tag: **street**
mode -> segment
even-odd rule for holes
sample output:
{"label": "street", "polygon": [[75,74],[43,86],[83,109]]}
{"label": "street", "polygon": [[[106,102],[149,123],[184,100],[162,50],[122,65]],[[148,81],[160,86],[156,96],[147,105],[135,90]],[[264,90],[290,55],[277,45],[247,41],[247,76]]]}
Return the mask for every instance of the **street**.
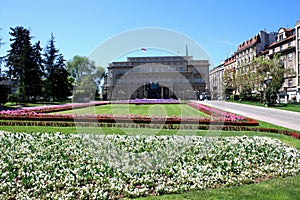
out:
{"label": "street", "polygon": [[296,112],[281,110],[273,108],[267,107],[252,106],[248,105],[229,102],[219,101],[195,101],[195,102],[206,105],[218,108],[223,110],[241,115],[259,120],[263,121],[280,126],[300,131],[300,113]]}

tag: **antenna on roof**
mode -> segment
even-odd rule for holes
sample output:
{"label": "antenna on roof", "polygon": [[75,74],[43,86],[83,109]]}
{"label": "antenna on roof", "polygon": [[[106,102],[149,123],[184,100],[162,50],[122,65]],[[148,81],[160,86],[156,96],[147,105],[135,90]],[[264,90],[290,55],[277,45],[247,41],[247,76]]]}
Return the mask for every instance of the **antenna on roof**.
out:
{"label": "antenna on roof", "polygon": [[188,44],[186,42],[186,56],[188,56]]}

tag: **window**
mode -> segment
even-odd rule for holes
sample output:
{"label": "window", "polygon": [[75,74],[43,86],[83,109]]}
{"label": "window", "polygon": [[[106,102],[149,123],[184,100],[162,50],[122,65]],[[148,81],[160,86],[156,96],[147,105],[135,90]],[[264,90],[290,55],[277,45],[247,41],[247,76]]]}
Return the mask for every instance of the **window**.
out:
{"label": "window", "polygon": [[284,50],[283,49],[283,45],[280,45],[280,51]]}
{"label": "window", "polygon": [[293,57],[291,52],[290,54],[289,52],[288,57],[288,61],[291,62]]}
{"label": "window", "polygon": [[279,37],[279,41],[283,40],[283,34],[280,34]]}
{"label": "window", "polygon": [[293,81],[292,80],[288,80],[288,87],[292,87],[293,83]]}
{"label": "window", "polygon": [[180,66],[179,68],[179,72],[183,72],[183,66]]}

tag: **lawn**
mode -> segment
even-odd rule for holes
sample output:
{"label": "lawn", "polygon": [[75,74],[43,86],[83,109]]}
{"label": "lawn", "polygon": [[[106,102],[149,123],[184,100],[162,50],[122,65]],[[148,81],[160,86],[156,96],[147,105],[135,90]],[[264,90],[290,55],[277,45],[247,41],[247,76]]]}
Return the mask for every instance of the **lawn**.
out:
{"label": "lawn", "polygon": [[[103,127],[99,128],[95,127],[58,127],[36,126],[0,126],[0,130],[14,132],[25,132],[29,133],[36,132],[50,132],[54,133],[57,132],[61,132],[65,134],[115,134],[124,135],[182,135],[189,136],[187,135],[206,136],[210,137],[215,136],[215,137],[242,136],[264,136],[269,137],[274,139],[278,139],[283,142],[293,146],[299,150],[300,150],[300,140],[298,140],[288,136],[274,133],[259,132],[249,131],[226,131],[204,130],[180,130],[158,129],[136,128],[125,128]],[[270,126],[271,127],[277,127],[275,126]]]}
{"label": "lawn", "polygon": [[230,200],[251,199],[286,200],[299,199],[300,189],[300,175],[292,177],[280,178],[268,180],[255,184],[246,185],[240,186],[235,186],[230,188],[226,188],[214,189],[202,191],[190,192],[182,194],[178,194],[158,196],[153,197],[139,198],[141,200],[151,200],[155,199],[162,200],[185,199],[198,200],[225,200],[232,199]]}
{"label": "lawn", "polygon": [[[130,196],[136,196],[138,192],[143,195],[145,191],[161,194],[167,193],[171,190],[182,193],[150,197],[145,199],[263,199],[297,199],[299,192],[299,172],[292,177],[268,179],[277,173],[272,162],[277,163],[279,173],[283,173],[282,176],[289,176],[288,170],[296,169],[298,165],[297,160],[293,160],[296,155],[294,150],[276,141],[258,137],[235,137],[231,138],[219,137],[209,137],[203,138],[170,136],[154,137],[107,136],[103,137],[87,136],[93,139],[88,143],[81,143],[79,139],[67,136],[67,134],[46,134],[34,133],[29,135],[23,134],[9,134],[1,135],[1,141],[4,160],[7,165],[3,165],[0,190],[4,192],[9,191],[9,196],[4,193],[4,197],[31,197],[58,198],[72,190],[81,197],[107,197],[110,191],[116,194],[126,194]],[[98,153],[106,159],[102,150],[107,151],[105,144],[106,139],[112,142],[114,147],[120,147],[120,151],[110,147],[108,157],[114,154],[118,162],[114,164],[114,160],[108,160],[112,167],[117,167],[122,160],[120,167],[122,168],[128,159],[141,159],[141,166],[150,163],[156,156],[167,161],[159,163],[158,171],[154,171],[150,173],[132,173],[128,171],[119,171],[104,165],[99,161],[95,162],[91,156],[97,157]],[[244,135],[253,136],[258,135],[278,138],[277,134],[272,134],[249,132],[222,132],[220,136],[232,136]],[[11,167],[18,167],[29,172],[22,176],[11,171]],[[220,135],[210,131],[198,131],[195,135]],[[263,172],[262,177],[255,178],[257,166]],[[293,145],[299,150],[299,140],[291,140]],[[91,155],[82,150],[82,145],[86,145],[88,151],[93,150]],[[169,179],[170,188],[162,183],[167,176]],[[30,186],[34,183],[36,187],[34,193],[30,192]],[[123,154],[125,150],[129,153],[119,158],[117,152]],[[179,159],[178,163],[163,154]],[[143,162],[144,157],[149,155],[149,162]],[[46,169],[53,171],[49,176],[45,174]],[[190,188],[190,184],[196,188],[203,188],[196,191]],[[94,146],[94,140],[99,142],[99,148]],[[181,134],[188,135],[193,133],[185,131]],[[150,185],[155,185],[156,191],[152,190]],[[160,133],[170,135],[172,131]],[[21,183],[26,187],[15,187]],[[136,134],[135,129],[131,129],[132,134]],[[72,185],[80,185],[83,187],[72,187]],[[240,171],[236,178],[235,171]],[[237,186],[239,181],[244,186]],[[257,181],[261,183],[255,184],[249,184]],[[186,172],[192,177],[188,179]],[[177,151],[170,154],[169,150]],[[176,155],[181,152],[183,157]],[[59,179],[60,175],[66,179]],[[160,181],[157,186],[155,181]],[[154,153],[157,149],[159,154]],[[146,134],[142,129],[141,133]],[[9,161],[13,159],[13,164]],[[217,178],[221,176],[225,179]],[[188,192],[181,191],[192,190]]]}
{"label": "lawn", "polygon": [[[25,132],[29,133],[40,132],[61,132],[65,134],[104,134],[133,135],[156,135],[193,136],[208,136],[208,138],[214,136],[218,137],[239,136],[265,136],[273,139],[277,139],[300,150],[300,140],[295,139],[288,136],[273,133],[244,131],[230,131],[198,130],[174,130],[158,129],[136,128],[126,128],[104,127],[99,128],[87,127],[66,127],[20,126],[0,126],[0,130],[15,132]],[[151,196],[144,198],[147,199],[228,199],[296,199],[299,197],[300,187],[300,176],[299,174],[293,177],[271,179],[256,184],[252,184],[227,188],[213,189],[195,191],[179,194],[175,194],[151,197]],[[207,115],[192,108],[186,105],[180,104],[164,104],[166,105],[155,104],[143,105],[113,104],[96,106],[60,112],[58,113],[69,114],[134,114],[143,115],[170,116],[174,115],[179,116],[200,116],[207,117]],[[264,122],[260,122],[260,127],[282,129],[286,130],[286,128],[280,127]]]}
{"label": "lawn", "polygon": [[[283,103],[269,106],[271,108],[279,109],[284,110],[298,112],[300,112],[300,104],[281,104]],[[261,103],[257,102],[245,101],[230,101],[228,102],[239,103],[249,105],[264,107],[266,107]]]}
{"label": "lawn", "polygon": [[189,116],[197,116],[208,117],[208,115],[193,108],[187,105],[183,104],[146,104],[142,105],[128,104],[107,104],[109,105],[104,105],[70,110],[58,112],[56,113],[63,114],[118,114],[133,114],[151,116],[151,115],[156,116],[180,116],[184,117]]}

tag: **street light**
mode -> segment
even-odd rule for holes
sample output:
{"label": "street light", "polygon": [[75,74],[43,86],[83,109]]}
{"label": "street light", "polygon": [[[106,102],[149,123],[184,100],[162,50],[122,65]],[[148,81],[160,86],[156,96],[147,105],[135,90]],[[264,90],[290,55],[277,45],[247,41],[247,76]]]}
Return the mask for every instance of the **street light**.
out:
{"label": "street light", "polygon": [[270,91],[268,91],[270,86],[270,84],[273,78],[270,74],[269,70],[267,73],[266,71],[266,75],[268,76],[264,77],[264,81],[263,83],[265,90],[265,106],[268,106],[270,103]]}

